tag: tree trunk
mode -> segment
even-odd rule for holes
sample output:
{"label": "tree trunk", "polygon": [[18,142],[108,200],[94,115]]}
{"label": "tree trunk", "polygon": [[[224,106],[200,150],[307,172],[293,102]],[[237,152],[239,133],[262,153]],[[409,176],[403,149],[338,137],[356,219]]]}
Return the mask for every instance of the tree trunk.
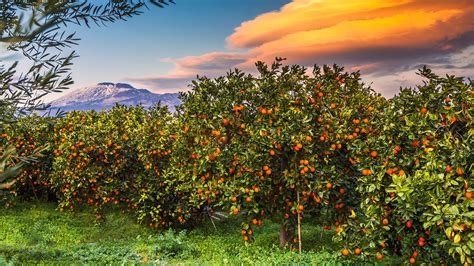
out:
{"label": "tree trunk", "polygon": [[294,228],[290,227],[288,227],[284,222],[280,227],[280,245],[281,247],[285,247],[290,246],[293,239],[294,233]]}

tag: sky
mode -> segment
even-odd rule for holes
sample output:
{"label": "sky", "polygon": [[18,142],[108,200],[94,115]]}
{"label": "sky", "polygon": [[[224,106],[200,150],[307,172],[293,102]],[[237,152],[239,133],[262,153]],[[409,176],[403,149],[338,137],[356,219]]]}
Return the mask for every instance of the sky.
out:
{"label": "sky", "polygon": [[[428,65],[439,75],[452,74],[474,78],[474,0],[247,0],[175,0],[176,4],[162,9],[152,8],[141,15],[124,22],[117,22],[104,27],[73,27],[68,30],[76,31],[81,40],[76,50],[80,56],[73,64],[74,89],[104,81],[129,83],[139,88],[145,88],[158,93],[173,92],[187,90],[190,83],[198,74],[213,77],[224,75],[230,69],[235,67],[251,73],[255,72],[255,62],[260,60],[271,64],[276,56],[287,58],[286,63],[308,66],[338,63],[349,71],[361,71],[363,80],[384,96],[391,97],[402,87],[420,84],[420,78],[414,73],[423,65]],[[50,99],[60,96],[54,94]]]}

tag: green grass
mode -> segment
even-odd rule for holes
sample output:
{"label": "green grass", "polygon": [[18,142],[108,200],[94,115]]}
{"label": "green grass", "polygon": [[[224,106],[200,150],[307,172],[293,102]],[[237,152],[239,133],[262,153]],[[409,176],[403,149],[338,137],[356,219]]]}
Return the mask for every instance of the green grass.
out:
{"label": "green grass", "polygon": [[227,264],[233,265],[242,264],[305,264],[334,265],[351,264],[355,263],[344,259],[339,255],[342,248],[332,242],[332,232],[324,231],[318,226],[304,224],[302,232],[304,250],[302,254],[278,247],[278,239],[279,225],[268,222],[264,226],[255,229],[256,241],[250,245],[241,239],[239,221],[228,221],[216,223],[217,230],[209,221],[188,232],[182,231],[178,233],[171,231],[157,232],[135,223],[131,217],[118,211],[111,211],[106,214],[106,222],[100,225],[95,225],[95,216],[89,211],[79,211],[75,213],[62,213],[57,211],[55,205],[50,203],[23,203],[9,209],[0,209],[0,265],[11,263],[44,264],[126,264],[143,263],[145,256],[149,263],[166,264],[204,265]]}

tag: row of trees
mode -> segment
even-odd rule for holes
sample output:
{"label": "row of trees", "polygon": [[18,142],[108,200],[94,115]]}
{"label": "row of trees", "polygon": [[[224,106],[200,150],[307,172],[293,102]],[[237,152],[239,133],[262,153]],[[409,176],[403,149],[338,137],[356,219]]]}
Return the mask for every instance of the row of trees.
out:
{"label": "row of trees", "polygon": [[156,228],[192,226],[203,217],[238,216],[242,221],[243,240],[253,241],[253,228],[270,219],[281,223],[280,240],[282,245],[302,244],[298,230],[302,219],[334,225],[335,239],[348,244],[341,255],[382,259],[385,253],[396,253],[414,263],[420,256],[427,261],[472,263],[470,254],[474,249],[472,184],[472,141],[473,89],[472,82],[453,77],[440,78],[424,68],[420,73],[427,81],[415,89],[404,89],[393,99],[387,100],[362,84],[358,73],[346,73],[338,66],[315,67],[310,77],[302,66],[283,66],[279,58],[272,66],[257,62],[258,77],[235,70],[217,79],[201,78],[193,82],[191,91],[180,95],[183,103],[173,115],[160,106],[150,109],[119,106],[107,112],[72,112],[61,118],[28,117],[4,129],[0,143],[14,145],[21,156],[30,156],[39,146],[50,146],[40,161],[25,168],[9,192],[28,198],[40,197],[53,194],[59,199],[59,207],[65,211],[85,205],[95,206],[97,220],[103,220],[102,210],[108,206],[115,205],[130,210],[140,221]]}

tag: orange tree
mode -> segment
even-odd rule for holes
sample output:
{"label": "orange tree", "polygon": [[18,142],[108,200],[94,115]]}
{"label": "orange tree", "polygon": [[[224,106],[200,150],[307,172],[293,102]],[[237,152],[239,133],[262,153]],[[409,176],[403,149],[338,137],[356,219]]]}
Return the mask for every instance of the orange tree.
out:
{"label": "orange tree", "polygon": [[101,210],[104,205],[130,204],[129,191],[141,167],[135,147],[132,143],[130,134],[144,119],[144,108],[133,108],[121,106],[117,106],[107,112],[97,113],[93,111],[83,112],[69,112],[65,118],[57,120],[55,131],[53,171],[50,176],[50,180],[58,194],[61,209],[67,208],[74,209],[76,205],[87,204],[96,206],[97,220],[103,219]]}
{"label": "orange tree", "polygon": [[26,163],[21,170],[19,174],[13,181],[8,184],[8,189],[11,195],[17,196],[28,199],[47,197],[50,192],[49,185],[47,177],[51,171],[51,161],[52,157],[51,146],[48,146],[52,139],[53,133],[53,123],[54,119],[35,115],[20,118],[14,123],[9,124],[4,127],[0,136],[0,146],[14,145],[17,156],[12,157],[6,167]]}
{"label": "orange tree", "polygon": [[141,107],[133,107],[117,106],[108,111],[97,113],[93,111],[83,112],[69,112],[66,117],[59,119],[55,125],[53,170],[50,175],[50,181],[59,199],[61,209],[67,208],[73,209],[77,206],[87,204],[95,206],[98,221],[103,220],[102,211],[105,206],[116,205],[132,211],[140,222],[148,222],[153,227],[166,227],[179,224],[183,217],[175,217],[177,213],[181,212],[177,206],[179,195],[175,194],[174,177],[165,174],[168,166],[173,144],[176,138],[172,133],[175,127],[175,121],[166,108],[158,106],[146,110]]}
{"label": "orange tree", "polygon": [[[361,196],[361,226],[358,226],[355,219],[349,219],[347,232],[342,232],[341,236],[357,247],[367,246],[366,256],[378,251],[378,258],[382,258],[384,252],[391,251],[403,256],[409,263],[415,263],[419,257],[431,262],[448,262],[453,258],[458,262],[471,264],[474,249],[473,214],[474,201],[472,199],[473,167],[473,140],[472,119],[474,114],[473,103],[473,86],[472,81],[465,83],[462,78],[450,76],[443,78],[437,76],[425,68],[419,72],[426,80],[423,84],[414,89],[402,89],[369,124],[375,129],[365,137],[355,141],[352,150],[360,173],[357,189]],[[362,151],[374,151],[371,157]],[[359,233],[367,236],[361,238]]]}
{"label": "orange tree", "polygon": [[191,196],[202,206],[212,210],[216,208],[227,209],[234,215],[242,214],[248,219],[243,224],[242,232],[245,240],[252,240],[252,226],[261,224],[264,215],[281,222],[281,244],[286,245],[292,240],[298,217],[305,213],[324,217],[339,224],[346,219],[349,210],[357,205],[358,201],[354,189],[355,183],[354,160],[346,153],[347,144],[372,130],[367,122],[376,105],[383,100],[362,84],[357,73],[343,73],[340,67],[315,67],[312,78],[306,75],[306,68],[299,66],[283,66],[278,59],[270,68],[259,61],[256,66],[261,76],[246,75],[238,70],[230,72],[227,76],[214,79],[202,78],[193,84],[193,90],[182,97],[183,103],[180,113],[184,135],[189,136],[181,142],[192,146],[181,160],[185,160],[181,172],[183,179],[190,173],[197,186]]}
{"label": "orange tree", "polygon": [[180,225],[186,222],[187,217],[187,212],[184,211],[187,203],[182,193],[177,191],[178,179],[169,175],[170,158],[176,151],[176,137],[175,133],[177,126],[175,120],[165,107],[157,105],[142,114],[142,122],[138,123],[131,136],[133,144],[136,148],[138,156],[138,160],[141,165],[132,184],[132,188],[130,197],[131,201],[129,207],[133,209],[139,221],[148,223],[150,227],[159,228],[163,228]]}

